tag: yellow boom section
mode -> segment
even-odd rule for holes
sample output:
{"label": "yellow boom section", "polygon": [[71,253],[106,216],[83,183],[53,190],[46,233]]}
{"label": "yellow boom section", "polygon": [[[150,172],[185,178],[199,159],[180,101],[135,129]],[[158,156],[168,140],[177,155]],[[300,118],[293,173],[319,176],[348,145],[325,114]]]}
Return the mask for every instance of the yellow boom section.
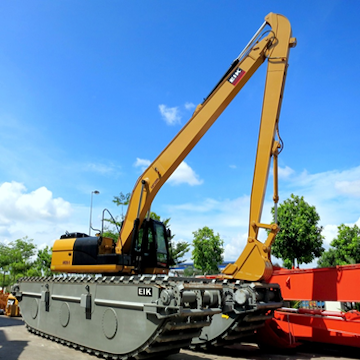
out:
{"label": "yellow boom section", "polygon": [[[270,259],[270,248],[279,229],[277,224],[261,224],[260,222],[269,171],[270,162],[272,155],[274,158],[274,196],[275,208],[278,201],[277,186],[277,157],[280,144],[274,137],[278,124],[285,83],[288,64],[289,48],[296,46],[296,39],[291,37],[291,29],[290,24],[285,17],[269,14],[267,19],[276,35],[276,41],[274,45],[268,53],[268,65],[260,128],[251,197],[250,208],[249,231],[247,245],[235,263],[227,266],[222,273],[238,279],[253,281],[262,280],[266,280],[272,275],[272,265]],[[269,233],[268,237],[264,243],[260,242],[257,238],[260,227],[266,229]]]}
{"label": "yellow boom section", "polygon": [[[192,117],[183,128],[139,178],[136,183],[131,196],[127,212],[119,237],[116,249],[116,253],[128,253],[131,248],[131,242],[134,226],[139,227],[145,218],[155,196],[162,186],[233,99],[263,62],[268,58],[269,61],[260,133],[253,188],[253,196],[251,209],[250,222],[255,221],[257,227],[260,219],[268,173],[272,147],[274,143],[274,132],[279,113],[286,71],[291,32],[290,24],[286,18],[280,15],[271,13],[266,16],[264,25],[258,32],[267,24],[271,26],[271,30],[267,32],[259,39],[254,37],[247,47],[224,76],[206,100],[198,106]],[[229,275],[235,275],[241,267],[238,263],[239,259],[230,269]],[[257,228],[252,227],[248,235],[256,239]],[[265,256],[264,261],[269,261]]]}

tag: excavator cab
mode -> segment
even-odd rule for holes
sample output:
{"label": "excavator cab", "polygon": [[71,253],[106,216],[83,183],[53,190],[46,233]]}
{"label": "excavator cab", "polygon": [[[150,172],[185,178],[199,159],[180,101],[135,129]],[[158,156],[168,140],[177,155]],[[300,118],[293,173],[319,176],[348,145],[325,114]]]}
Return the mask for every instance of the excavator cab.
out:
{"label": "excavator cab", "polygon": [[162,222],[150,218],[145,220],[144,220],[134,244],[133,254],[134,254],[135,267],[141,274],[146,270],[144,269],[159,268],[168,269],[170,264],[168,239],[170,239],[170,232]]}

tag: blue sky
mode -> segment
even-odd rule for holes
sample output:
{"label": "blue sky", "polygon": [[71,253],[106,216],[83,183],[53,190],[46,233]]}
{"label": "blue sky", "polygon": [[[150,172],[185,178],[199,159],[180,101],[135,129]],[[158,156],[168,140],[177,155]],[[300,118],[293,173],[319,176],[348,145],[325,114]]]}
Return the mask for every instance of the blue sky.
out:
{"label": "blue sky", "polygon": [[[88,232],[90,195],[94,189],[101,192],[93,198],[93,226],[99,228],[102,209],[107,208],[115,215],[121,214],[121,209],[112,204],[113,196],[131,191],[144,166],[155,159],[191,116],[194,106],[203,100],[262,23],[269,12],[283,13],[290,20],[298,45],[291,50],[287,80],[280,121],[280,130],[285,146],[280,158],[280,203],[293,193],[303,196],[320,214],[326,246],[336,234],[337,225],[360,223],[360,170],[359,151],[360,51],[357,26],[360,3],[354,0],[317,2],[259,1],[128,1],[15,1],[3,0],[0,5],[1,29],[0,39],[0,241],[7,242],[27,235],[40,246],[49,245],[65,231]],[[151,209],[165,218],[170,217],[175,240],[192,241],[192,232],[204,226],[212,228],[225,240],[225,260],[236,260],[246,241],[250,194],[266,68],[264,64],[208,132],[157,196]],[[263,222],[270,221],[272,177],[264,206]]]}

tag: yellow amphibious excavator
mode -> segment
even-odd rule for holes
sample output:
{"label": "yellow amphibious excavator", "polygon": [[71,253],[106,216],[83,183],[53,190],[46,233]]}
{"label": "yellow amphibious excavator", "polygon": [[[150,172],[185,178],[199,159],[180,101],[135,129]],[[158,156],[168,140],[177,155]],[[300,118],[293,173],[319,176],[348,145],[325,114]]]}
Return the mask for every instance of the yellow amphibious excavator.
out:
{"label": "yellow amphibious excavator", "polygon": [[[274,161],[275,204],[277,200],[277,157],[280,147],[280,138],[276,139],[280,110],[288,64],[289,48],[294,47],[297,41],[291,37],[291,28],[287,18],[270,12],[266,17],[264,23],[208,96],[196,109],[190,120],[139,178],[135,184],[117,242],[102,236],[93,237],[80,233],[67,233],[54,243],[51,269],[56,272],[71,273],[75,275],[35,278],[21,278],[12,290],[19,301],[22,314],[29,330],[51,339],[106,358],[117,359],[161,357],[187,346],[200,347],[228,344],[252,332],[264,323],[274,309],[281,306],[281,296],[279,286],[260,282],[271,276],[270,247],[278,230],[278,225],[260,224],[260,220],[271,157]],[[245,249],[236,262],[225,269],[221,279],[204,279],[173,277],[167,275],[170,263],[169,254],[169,232],[162,223],[149,218],[150,206],[157,192],[259,67],[266,59],[268,65],[251,201],[249,238]],[[259,227],[271,230],[268,239],[263,243],[257,239]]]}

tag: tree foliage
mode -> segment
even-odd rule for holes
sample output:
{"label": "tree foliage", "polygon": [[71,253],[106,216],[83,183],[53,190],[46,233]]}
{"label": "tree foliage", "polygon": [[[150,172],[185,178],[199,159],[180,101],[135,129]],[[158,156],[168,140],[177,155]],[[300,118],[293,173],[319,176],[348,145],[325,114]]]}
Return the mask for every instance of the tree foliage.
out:
{"label": "tree foliage", "polygon": [[[279,205],[277,221],[280,229],[272,246],[272,254],[276,257],[284,260],[284,266],[288,268],[295,267],[297,261],[297,266],[303,263],[309,263],[322,254],[324,250],[323,245],[323,236],[321,235],[322,227],[318,225],[320,217],[316,211],[315,207],[310,205],[301,197],[291,194],[291,197]],[[272,210],[274,221],[274,207]]]}
{"label": "tree foliage", "polygon": [[2,274],[1,285],[2,289],[3,288],[10,284],[9,283],[9,277],[5,275],[8,273],[11,262],[10,251],[9,247],[4,244],[0,243],[0,269]]}
{"label": "tree foliage", "polygon": [[184,270],[183,274],[185,277],[201,275],[204,273],[201,270],[197,269],[192,266],[187,266]]}
{"label": "tree foliage", "polygon": [[35,254],[36,250],[36,246],[37,245],[33,244],[33,239],[28,239],[26,236],[22,239],[18,239],[10,243],[10,252],[9,250],[10,257],[10,261],[9,270],[12,275],[12,280],[14,281],[19,277],[27,275],[27,271],[31,268],[32,264],[31,259]]}
{"label": "tree foliage", "polygon": [[33,263],[31,268],[28,272],[28,276],[51,276],[52,274],[51,267],[52,249],[47,246],[43,249],[38,251],[36,260]]}
{"label": "tree foliage", "polygon": [[114,203],[118,206],[121,206],[122,210],[122,216],[121,214],[122,221],[124,218],[124,206],[127,206],[129,203],[131,195],[130,193],[123,194],[121,191],[119,194],[119,196],[114,196],[113,203]]}
{"label": "tree foliage", "polygon": [[15,283],[18,278],[24,276],[50,276],[52,273],[50,269],[51,261],[51,249],[47,246],[42,250],[37,251],[37,248],[32,239],[24,238],[13,241],[8,244],[0,243],[0,270],[2,274],[0,284],[2,288],[6,287]]}
{"label": "tree foliage", "polygon": [[353,227],[342,224],[338,227],[338,234],[336,238],[331,241],[329,250],[324,252],[318,261],[318,267],[329,267],[339,265],[353,264],[360,263],[360,229],[356,224]]}
{"label": "tree foliage", "polygon": [[183,257],[189,252],[190,248],[190,244],[185,241],[180,241],[174,242],[176,241],[171,241],[170,253],[170,257],[173,261],[176,264],[180,264],[184,262]]}
{"label": "tree foliage", "polygon": [[213,230],[206,226],[197,231],[193,232],[194,237],[193,241],[193,245],[192,258],[194,262],[194,267],[201,270],[203,273],[212,274],[216,274],[220,271],[218,267],[223,261],[222,255],[224,251],[223,246],[224,242],[220,237],[218,233],[215,235]]}
{"label": "tree foliage", "polygon": [[107,219],[104,220],[111,225],[106,225],[104,226],[104,230],[102,235],[105,237],[112,238],[116,243],[117,241],[119,236],[119,232],[121,228],[122,223],[124,219],[124,206],[128,206],[130,199],[131,195],[132,194],[128,193],[125,194],[121,192],[120,191],[119,196],[114,196],[114,199],[111,201],[114,203],[118,206],[121,206],[121,215],[120,219],[118,215],[113,218]]}

